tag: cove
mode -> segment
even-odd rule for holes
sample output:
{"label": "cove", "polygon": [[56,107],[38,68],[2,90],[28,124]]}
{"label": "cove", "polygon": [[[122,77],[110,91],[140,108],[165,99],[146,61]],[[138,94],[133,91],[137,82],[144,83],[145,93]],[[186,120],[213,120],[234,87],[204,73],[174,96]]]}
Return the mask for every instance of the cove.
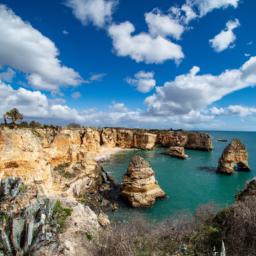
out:
{"label": "cove", "polygon": [[[190,157],[186,160],[176,159],[169,156],[165,155],[166,148],[157,148],[151,151],[136,150],[124,151],[118,153],[112,156],[111,159],[103,164],[104,169],[115,179],[117,183],[121,183],[124,174],[132,157],[137,154],[145,158],[151,165],[156,173],[156,177],[161,187],[167,193],[167,198],[159,201],[152,207],[147,209],[133,209],[122,203],[120,209],[112,215],[113,218],[123,219],[140,214],[148,218],[155,220],[160,220],[185,212],[192,213],[200,206],[204,204],[213,203],[220,207],[224,207],[229,205],[234,202],[234,198],[238,191],[242,189],[248,181],[255,176],[256,164],[256,133],[252,132],[208,132],[212,137],[214,146],[214,150],[210,152],[186,150],[186,152]],[[230,176],[215,173],[218,162],[224,148],[234,138],[239,138],[245,145],[249,154],[249,164],[251,168],[251,172],[237,172]],[[217,141],[220,139],[227,139],[227,142]]]}

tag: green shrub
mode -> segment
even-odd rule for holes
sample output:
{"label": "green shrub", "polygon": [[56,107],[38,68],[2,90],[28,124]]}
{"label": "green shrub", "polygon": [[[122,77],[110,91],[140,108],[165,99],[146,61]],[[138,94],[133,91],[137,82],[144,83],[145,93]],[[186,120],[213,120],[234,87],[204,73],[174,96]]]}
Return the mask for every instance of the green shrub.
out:
{"label": "green shrub", "polygon": [[61,202],[58,200],[55,204],[53,211],[54,221],[56,222],[58,229],[58,230],[60,233],[64,231],[66,227],[66,222],[68,217],[71,216],[72,212],[72,209],[70,208],[66,208],[62,207]]}

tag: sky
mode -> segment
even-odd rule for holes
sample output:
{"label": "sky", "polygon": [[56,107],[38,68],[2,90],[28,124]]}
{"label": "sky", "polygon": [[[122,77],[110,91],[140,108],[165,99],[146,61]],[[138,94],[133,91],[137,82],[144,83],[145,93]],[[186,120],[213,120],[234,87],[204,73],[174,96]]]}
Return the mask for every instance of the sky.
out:
{"label": "sky", "polygon": [[37,120],[44,123],[65,124],[73,122],[88,126],[118,126],[144,128],[178,128],[198,130],[231,130],[254,131],[256,122],[256,47],[255,18],[256,1],[248,0],[39,0],[0,0],[0,115],[15,107],[23,113],[26,120]]}

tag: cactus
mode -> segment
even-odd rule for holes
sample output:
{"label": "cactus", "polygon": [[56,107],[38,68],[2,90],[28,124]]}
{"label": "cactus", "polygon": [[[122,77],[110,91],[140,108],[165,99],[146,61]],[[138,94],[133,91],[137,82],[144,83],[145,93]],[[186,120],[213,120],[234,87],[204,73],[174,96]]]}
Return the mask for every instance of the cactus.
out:
{"label": "cactus", "polygon": [[21,179],[17,178],[10,177],[5,179],[4,179],[0,181],[0,200],[4,200],[9,198],[13,198],[17,196],[19,194],[20,190],[20,189],[22,185]]}
{"label": "cactus", "polygon": [[55,236],[54,229],[51,224],[54,218],[53,214],[53,210],[56,202],[55,200],[41,199],[37,199],[34,203],[30,204],[27,208],[23,209],[19,212],[18,216],[9,216],[8,213],[0,213],[0,255],[5,255],[9,256],[16,255],[29,255],[43,246],[50,243],[55,242]]}

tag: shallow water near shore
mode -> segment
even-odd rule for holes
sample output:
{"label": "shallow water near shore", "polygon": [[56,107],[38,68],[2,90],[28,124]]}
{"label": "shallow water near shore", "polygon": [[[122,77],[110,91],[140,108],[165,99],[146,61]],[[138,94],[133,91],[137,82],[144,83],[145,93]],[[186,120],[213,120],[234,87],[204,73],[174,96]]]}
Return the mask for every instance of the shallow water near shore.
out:
{"label": "shallow water near shore", "polygon": [[[124,174],[132,157],[136,154],[143,156],[147,160],[148,160],[156,173],[156,177],[161,187],[167,193],[167,198],[162,200],[158,200],[156,204],[152,207],[147,209],[132,209],[122,204],[120,209],[111,216],[113,218],[124,219],[140,214],[148,218],[155,220],[159,220],[173,216],[182,212],[194,213],[195,209],[204,204],[213,203],[220,207],[224,207],[229,205],[234,202],[234,196],[239,190],[243,189],[246,183],[256,175],[256,132],[209,132],[213,139],[214,149],[212,152],[208,152],[185,150],[189,157],[187,160],[182,160],[173,158],[164,154],[166,148],[160,148],[150,151],[137,150],[120,152],[110,158],[111,159],[103,164],[104,169],[115,178],[116,182],[121,183]],[[249,154],[249,163],[251,168],[251,172],[239,172],[235,173],[231,176],[222,175],[215,172],[218,162],[223,150],[231,140],[233,138],[239,138],[245,144]],[[219,142],[218,139],[227,139],[229,142]]]}

